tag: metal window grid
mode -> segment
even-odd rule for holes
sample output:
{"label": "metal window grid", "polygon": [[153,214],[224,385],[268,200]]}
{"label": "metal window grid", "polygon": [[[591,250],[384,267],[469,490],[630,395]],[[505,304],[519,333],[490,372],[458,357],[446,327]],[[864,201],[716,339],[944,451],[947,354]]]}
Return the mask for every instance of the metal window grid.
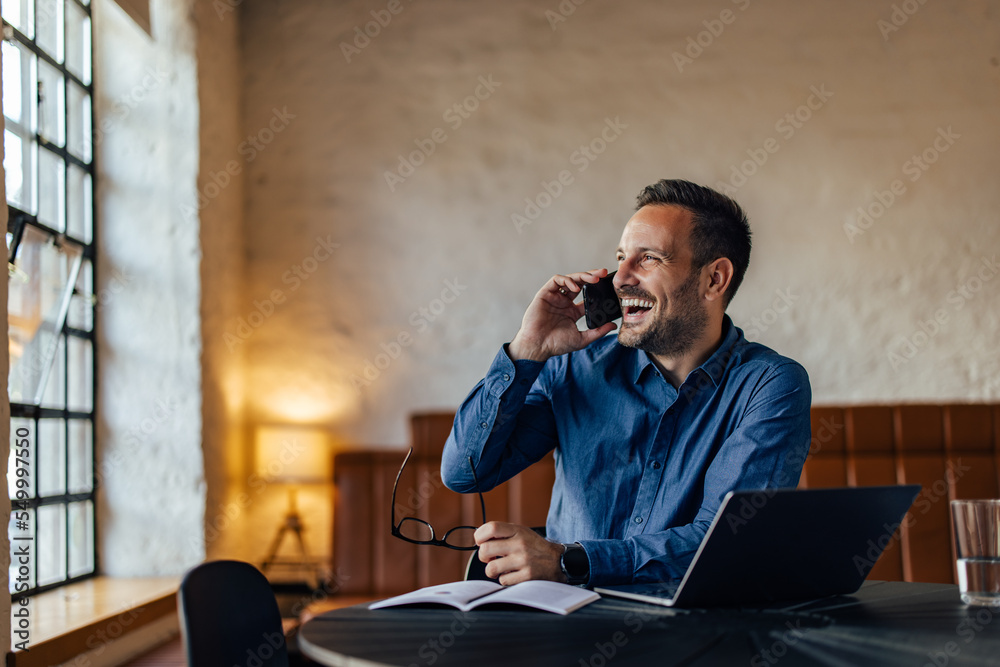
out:
{"label": "metal window grid", "polygon": [[[59,370],[63,373],[61,409],[17,402],[11,402],[11,420],[28,420],[33,424],[34,457],[31,463],[34,473],[29,498],[15,503],[15,509],[25,508],[33,513],[32,528],[34,586],[11,594],[14,600],[95,576],[98,569],[96,503],[98,484],[96,473],[96,410],[97,384],[96,313],[92,299],[89,306],[91,327],[89,331],[64,324],[59,337],[62,360]],[[36,215],[9,205],[8,233],[12,234],[12,245],[17,244],[26,227],[30,226],[58,238],[67,238],[83,247],[83,261],[90,264],[91,290],[97,283],[96,259],[97,219],[94,192],[95,162],[93,144],[97,129],[93,109],[93,78],[87,83],[67,67],[65,49],[63,63],[5,20],[3,24],[5,40],[17,43],[64,77],[65,91],[71,82],[80,88],[90,100],[90,162],[84,161],[69,151],[70,94],[63,94],[64,146],[41,135],[36,126],[31,136],[37,144],[39,152],[47,151],[61,160],[64,175],[73,164],[90,176],[89,194],[91,227],[90,240],[75,238],[40,221]],[[38,509],[63,506],[63,578],[39,586],[37,577],[39,562]],[[62,429],[63,492],[41,496],[38,492],[39,468],[46,465],[41,423],[48,420],[60,422]],[[91,352],[90,385],[90,411],[70,410],[70,342],[72,338],[89,341]],[[90,430],[89,473],[89,491],[70,493],[72,420],[82,420]],[[72,537],[71,504],[89,501],[89,571],[71,575]],[[93,60],[92,18],[90,5],[79,0],[63,0],[85,13],[90,31],[91,64]],[[70,178],[62,178],[62,218],[65,225],[69,222]],[[62,39],[65,43],[68,28],[64,4]],[[32,178],[37,180],[40,160],[34,160]],[[38,36],[38,11],[33,11],[34,33]],[[36,67],[33,87],[37,90],[39,76]],[[12,552],[17,543],[11,542]],[[29,0],[34,7],[37,0]],[[11,438],[16,437],[12,428]]]}

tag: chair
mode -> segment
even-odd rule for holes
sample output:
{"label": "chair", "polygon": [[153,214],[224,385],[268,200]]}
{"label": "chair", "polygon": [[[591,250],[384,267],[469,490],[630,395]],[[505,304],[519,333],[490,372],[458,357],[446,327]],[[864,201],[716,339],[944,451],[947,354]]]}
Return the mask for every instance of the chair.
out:
{"label": "chair", "polygon": [[189,667],[219,667],[233,665],[252,665],[256,667],[289,667],[289,659],[278,606],[268,580],[253,566],[245,562],[221,560],[200,564],[189,571],[180,584],[178,601],[181,620],[181,630]]}

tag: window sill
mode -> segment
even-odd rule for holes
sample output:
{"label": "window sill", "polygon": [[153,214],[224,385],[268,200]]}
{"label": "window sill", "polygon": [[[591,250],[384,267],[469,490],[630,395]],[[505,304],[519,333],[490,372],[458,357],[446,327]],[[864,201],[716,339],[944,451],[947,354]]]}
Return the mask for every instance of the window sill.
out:
{"label": "window sill", "polygon": [[98,577],[30,597],[26,608],[14,602],[11,615],[12,645],[20,644],[21,638],[15,632],[20,630],[16,614],[21,608],[29,611],[27,651],[15,650],[7,654],[7,667],[44,667],[61,664],[87,651],[100,652],[118,639],[165,617],[176,616],[176,594],[181,577],[131,578]]}

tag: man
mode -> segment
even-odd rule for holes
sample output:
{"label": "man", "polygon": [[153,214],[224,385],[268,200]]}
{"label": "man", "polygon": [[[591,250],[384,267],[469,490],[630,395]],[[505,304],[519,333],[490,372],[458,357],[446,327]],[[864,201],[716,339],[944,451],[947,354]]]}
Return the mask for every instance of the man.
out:
{"label": "man", "polygon": [[460,492],[476,492],[467,457],[472,457],[481,491],[499,485],[555,449],[556,475],[544,538],[525,526],[493,521],[482,525],[475,534],[487,575],[507,585],[533,578],[594,585],[666,580],[683,576],[726,493],[732,489],[795,487],[809,446],[811,393],[807,374],[799,364],[747,339],[724,312],[742,280],[750,260],[750,231],[746,216],[734,201],[708,188],[680,180],[662,180],[640,192],[635,213],[626,225],[617,251],[618,269],[613,281],[624,314],[617,337],[605,336],[616,328],[614,323],[579,332],[576,322],[585,314],[583,304],[574,302],[583,286],[607,275],[606,269],[554,276],[535,295],[513,340],[499,351],[487,374],[461,405],[443,453],[442,476],[447,487]]}

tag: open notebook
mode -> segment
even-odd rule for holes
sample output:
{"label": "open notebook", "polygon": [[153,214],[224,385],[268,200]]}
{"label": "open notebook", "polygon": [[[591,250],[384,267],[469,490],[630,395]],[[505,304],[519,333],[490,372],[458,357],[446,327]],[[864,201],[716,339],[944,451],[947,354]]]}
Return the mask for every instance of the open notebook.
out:
{"label": "open notebook", "polygon": [[373,603],[368,608],[373,610],[390,607],[407,606],[445,605],[464,611],[468,611],[489,605],[498,608],[509,605],[532,608],[565,615],[601,598],[598,594],[579,587],[548,581],[528,581],[506,587],[491,581],[474,580],[457,582],[427,587],[408,593]]}

